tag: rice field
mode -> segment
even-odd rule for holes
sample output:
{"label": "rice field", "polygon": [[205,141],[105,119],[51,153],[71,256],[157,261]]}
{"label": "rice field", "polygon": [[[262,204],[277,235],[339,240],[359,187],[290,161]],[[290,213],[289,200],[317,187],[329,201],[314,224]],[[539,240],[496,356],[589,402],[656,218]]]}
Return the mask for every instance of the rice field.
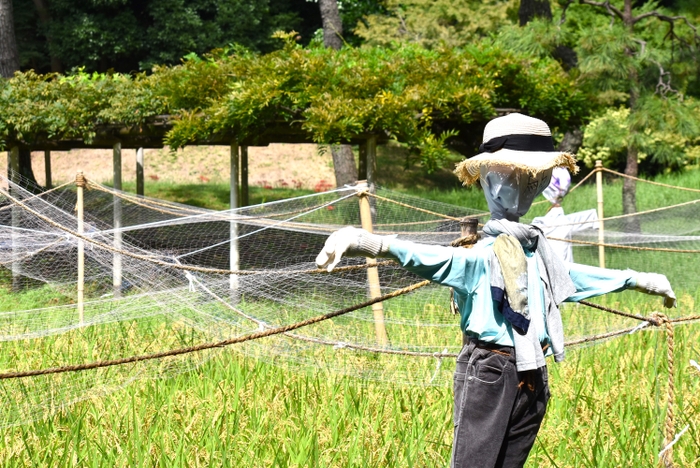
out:
{"label": "rice field", "polygon": [[[449,466],[452,438],[452,391],[449,385],[407,385],[385,380],[367,380],[337,374],[329,366],[294,366],[283,360],[254,358],[234,346],[193,358],[178,370],[160,378],[138,380],[63,408],[49,415],[3,430],[0,442],[0,466],[155,467],[398,467]],[[527,467],[658,467],[658,453],[664,446],[668,383],[666,335],[662,329],[649,328],[629,335],[568,350],[567,361],[549,366],[552,395],[545,421],[528,460]],[[139,327],[139,336],[149,336],[156,348],[170,348],[199,342],[200,336],[179,334],[153,318],[120,324],[120,334],[95,328],[60,337],[3,344],[0,348],[0,371],[13,359],[24,358],[28,368],[59,364],[60,356],[72,358],[64,340],[80,341],[83,355],[98,357],[127,354],[130,331]],[[700,323],[675,326],[673,362],[675,366],[674,426],[677,433],[688,424],[689,428],[672,449],[678,467],[700,466],[700,374],[689,361],[700,361]],[[12,295],[5,286],[0,287],[0,311],[59,305],[67,300],[44,287]],[[563,311],[570,336],[607,327],[613,318],[587,307],[570,305]],[[646,315],[661,308],[661,299],[627,291],[600,299],[601,304]],[[676,290],[680,302],[676,315],[698,314],[699,288]],[[640,258],[619,254],[611,260],[617,267],[636,266]],[[640,209],[659,201],[653,190],[640,193]],[[669,260],[669,277],[698,274],[675,268]],[[455,364],[445,359],[442,371],[449,373]],[[458,341],[456,324],[453,336],[447,328],[444,335]],[[105,341],[104,337],[122,337],[119,342]],[[609,194],[619,193],[619,186],[611,185]],[[0,382],[6,397],[10,387]],[[412,298],[401,297],[397,304]]]}

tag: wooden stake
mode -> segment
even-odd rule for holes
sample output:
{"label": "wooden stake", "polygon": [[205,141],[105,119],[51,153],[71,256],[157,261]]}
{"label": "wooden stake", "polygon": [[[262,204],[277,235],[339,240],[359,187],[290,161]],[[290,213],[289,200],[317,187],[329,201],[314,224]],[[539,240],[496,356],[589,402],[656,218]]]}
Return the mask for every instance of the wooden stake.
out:
{"label": "wooden stake", "polygon": [[241,178],[241,206],[249,206],[250,202],[249,197],[249,190],[248,167],[248,146],[241,146],[240,154],[241,156],[240,166]]}
{"label": "wooden stake", "polygon": [[45,173],[45,186],[46,190],[50,190],[52,187],[52,182],[51,159],[51,154],[50,150],[44,150]]}
{"label": "wooden stake", "polygon": [[144,196],[144,149],[139,147],[136,151],[136,191],[137,195]]}
{"label": "wooden stake", "polygon": [[[234,210],[239,207],[238,197],[239,183],[239,146],[236,140],[230,145],[230,209]],[[230,223],[230,270],[239,270],[238,227],[237,223],[233,219],[234,213],[231,212],[232,220]],[[238,274],[230,274],[230,289],[237,292],[238,286]]]}
{"label": "wooden stake", "polygon": [[[77,291],[77,304],[79,324],[83,326],[84,320],[84,240],[78,237],[78,268]],[[83,192],[85,185],[85,180],[82,171],[78,171],[76,176],[77,198],[77,229],[79,234],[84,235],[84,205]]]}
{"label": "wooden stake", "polygon": [[[114,248],[120,251],[122,248],[122,235],[121,231],[122,223],[122,211],[121,198],[115,195],[113,197],[113,223],[114,235],[113,242]],[[113,188],[116,190],[122,190],[122,170],[121,143],[118,142],[113,145]],[[115,298],[121,297],[122,281],[122,257],[121,253],[115,252],[113,255],[113,293]]]}
{"label": "wooden stake", "polygon": [[[363,228],[369,232],[373,232],[373,227],[371,210],[368,196],[366,192],[368,188],[366,182],[360,182],[357,186],[358,192],[361,223]],[[375,326],[375,333],[377,342],[380,346],[384,346],[388,345],[388,338],[384,320],[383,305],[380,301],[371,306],[372,308]],[[369,298],[373,299],[381,296],[381,290],[377,266],[372,266],[367,269],[367,274],[369,286]],[[373,258],[366,258],[367,265],[376,265],[377,261]]]}
{"label": "wooden stake", "polygon": [[[373,194],[376,193],[376,180],[375,176],[377,168],[376,157],[376,149],[377,145],[376,143],[377,139],[375,135],[371,135],[367,140],[366,149],[366,172],[367,178],[366,180],[369,192]],[[373,224],[376,219],[376,199],[368,199],[371,216],[371,221]]]}
{"label": "wooden stake", "polygon": [[[597,160],[595,164],[596,174],[597,198],[597,207],[599,222],[598,243],[603,244],[604,242],[604,210],[603,189],[602,170],[603,166],[601,160]],[[603,245],[599,245],[599,265],[601,268],[605,268],[605,249]]]}
{"label": "wooden stake", "polygon": [[[19,162],[19,148],[16,146],[11,148],[8,154],[8,169],[10,182],[12,183],[9,188],[11,194],[15,197],[19,196],[18,191],[12,187],[20,183]],[[13,258],[20,257],[20,247],[18,231],[16,228],[19,228],[21,223],[21,208],[14,203],[11,208],[12,238],[12,246]],[[22,274],[20,261],[12,261],[12,290],[17,293],[22,287]]]}

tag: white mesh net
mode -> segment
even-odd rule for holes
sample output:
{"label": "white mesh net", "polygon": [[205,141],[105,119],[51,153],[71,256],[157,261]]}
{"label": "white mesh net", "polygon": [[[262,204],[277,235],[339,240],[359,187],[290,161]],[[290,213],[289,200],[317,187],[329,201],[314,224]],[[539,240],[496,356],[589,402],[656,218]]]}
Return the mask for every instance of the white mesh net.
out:
{"label": "white mesh net", "polygon": [[[337,271],[328,273],[317,270],[313,260],[329,234],[343,225],[361,225],[357,191],[353,187],[229,211],[217,212],[119,192],[91,182],[84,192],[84,236],[78,233],[75,184],[36,195],[5,179],[0,201],[0,264],[6,268],[0,273],[19,290],[28,288],[55,306],[0,313],[0,372],[60,367],[161,352],[234,338],[291,324],[367,301],[369,292],[365,258],[344,259]],[[441,354],[457,353],[462,344],[457,317],[450,312],[449,291],[434,284],[382,303],[382,311],[389,343],[378,346],[373,309],[369,306],[289,333],[249,341],[227,348],[216,348],[104,368],[3,380],[3,426],[12,425],[40,417],[76,401],[118,389],[136,379],[163,377],[192,369],[221,352],[244,353],[277,365],[417,385],[444,385],[451,381],[454,362]],[[485,221],[489,214],[380,189],[369,198],[375,232],[420,242],[446,245],[460,236],[459,218],[470,216]],[[700,251],[700,218],[695,201],[683,205],[638,215],[643,233],[624,233],[629,226],[615,219],[605,222],[605,243],[689,251]],[[630,251],[607,248],[607,267],[667,273],[683,306],[674,312],[677,316],[692,314],[699,295],[696,271],[696,252]],[[585,320],[573,305],[564,310],[569,341],[636,326],[638,321],[587,309]],[[398,290],[422,280],[391,262],[380,261],[378,268],[382,294]],[[85,302],[82,323],[76,302],[78,244],[83,242],[85,253]],[[623,295],[616,295],[607,304],[645,315],[661,306],[657,297],[626,304]],[[598,246],[575,243],[575,261],[596,265],[598,261]],[[597,230],[583,230],[576,233],[574,240],[597,242]]]}

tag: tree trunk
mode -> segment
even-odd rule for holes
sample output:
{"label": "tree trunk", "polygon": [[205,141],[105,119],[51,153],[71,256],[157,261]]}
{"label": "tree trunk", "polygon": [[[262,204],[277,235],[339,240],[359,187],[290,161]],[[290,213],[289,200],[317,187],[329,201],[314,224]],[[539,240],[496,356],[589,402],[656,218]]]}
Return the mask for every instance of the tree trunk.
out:
{"label": "tree trunk", "polygon": [[6,78],[12,77],[15,71],[19,70],[19,59],[15,36],[14,28],[13,7],[12,0],[0,0],[0,75]]}
{"label": "tree trunk", "polygon": [[[623,214],[632,214],[637,212],[636,203],[636,180],[625,178],[622,192]],[[634,136],[636,129],[630,127],[626,164],[624,173],[629,176],[634,177],[638,177],[638,149],[634,141]],[[636,69],[632,66],[629,71],[629,108],[631,114],[635,112],[636,105],[639,95],[639,77]],[[632,0],[625,0],[623,15],[623,22],[630,32],[633,32],[634,26],[632,11]],[[638,217],[633,217],[625,218],[625,230],[628,232],[640,232],[640,225]],[[628,49],[627,54],[631,56],[634,52]]]}
{"label": "tree trunk", "polygon": [[579,127],[574,129],[566,132],[562,140],[558,146],[558,150],[561,151],[567,152],[572,154],[576,154],[582,145],[583,139],[583,132]]}
{"label": "tree trunk", "polygon": [[35,6],[42,26],[46,35],[47,47],[50,56],[51,66],[51,71],[55,73],[60,73],[62,70],[62,66],[59,58],[53,54],[52,41],[50,30],[50,24],[51,20],[48,6],[45,0],[33,0]]}
{"label": "tree trunk", "polygon": [[541,17],[550,20],[552,19],[552,13],[549,0],[521,0],[518,13],[519,19],[519,25],[523,26],[536,17]]}
{"label": "tree trunk", "polygon": [[331,148],[333,159],[334,169],[337,187],[341,187],[347,184],[354,184],[358,178],[358,172],[355,164],[355,160],[351,145],[333,145]]}
{"label": "tree trunk", "polygon": [[43,190],[36,180],[31,163],[31,151],[28,149],[20,148],[19,153],[19,172],[22,177],[19,185],[33,193],[41,193]]}
{"label": "tree trunk", "polygon": [[[341,49],[343,44],[342,39],[343,29],[338,7],[337,0],[319,0],[319,4],[323,27],[324,43],[325,47],[331,48],[335,50]],[[353,184],[357,179],[357,169],[355,165],[355,161],[351,146],[347,145],[334,146],[331,149],[333,160],[336,183],[336,187],[341,187],[346,184]]]}
{"label": "tree trunk", "polygon": [[[636,203],[636,181],[632,179],[624,178],[622,195],[623,209],[623,214],[632,214],[637,212]],[[628,149],[627,158],[625,170],[625,174],[631,176],[636,177],[638,173],[638,150],[634,144],[629,144]],[[624,230],[627,232],[640,232],[640,225],[638,217],[632,216],[625,219],[625,225]]]}
{"label": "tree trunk", "polygon": [[342,21],[339,12],[337,0],[319,0],[319,4],[322,20],[324,40],[324,46],[337,50],[341,48],[343,44],[342,39],[343,30],[342,25]]}

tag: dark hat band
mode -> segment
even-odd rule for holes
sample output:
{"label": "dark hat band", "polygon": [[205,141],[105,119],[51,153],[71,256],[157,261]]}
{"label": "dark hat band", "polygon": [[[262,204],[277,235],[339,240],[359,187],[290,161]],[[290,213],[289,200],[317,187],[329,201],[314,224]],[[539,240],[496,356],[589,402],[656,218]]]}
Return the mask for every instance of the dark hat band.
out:
{"label": "dark hat band", "polygon": [[480,145],[479,152],[483,152],[492,153],[501,149],[507,149],[519,151],[546,152],[551,152],[555,151],[552,137],[548,136],[521,134],[514,134],[494,138]]}

